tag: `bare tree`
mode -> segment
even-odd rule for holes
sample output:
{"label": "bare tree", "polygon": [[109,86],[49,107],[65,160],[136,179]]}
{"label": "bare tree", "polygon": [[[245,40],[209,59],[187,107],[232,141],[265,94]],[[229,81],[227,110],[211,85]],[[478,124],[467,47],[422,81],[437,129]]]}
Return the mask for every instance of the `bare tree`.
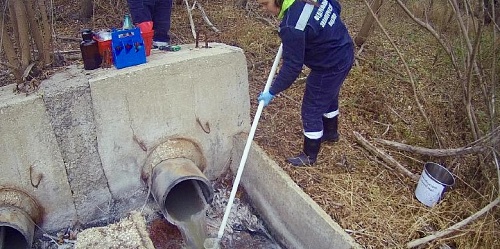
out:
{"label": "bare tree", "polygon": [[18,86],[18,90],[25,92],[32,82],[27,82],[31,79],[44,68],[51,66],[53,60],[52,49],[52,38],[51,27],[48,20],[46,4],[46,0],[20,0],[18,1],[1,1],[1,8],[8,11],[0,11],[1,27],[1,44],[3,53],[7,60],[3,64],[8,67],[14,76]]}
{"label": "bare tree", "polygon": [[[360,30],[356,36],[354,40],[355,44],[359,47],[363,45],[368,38],[370,34],[373,29],[373,26],[375,22],[375,20],[373,16],[370,11],[370,10],[368,10],[363,22],[362,26]],[[371,10],[372,11],[378,15],[380,9],[383,3],[383,0],[376,0],[370,6]]]}

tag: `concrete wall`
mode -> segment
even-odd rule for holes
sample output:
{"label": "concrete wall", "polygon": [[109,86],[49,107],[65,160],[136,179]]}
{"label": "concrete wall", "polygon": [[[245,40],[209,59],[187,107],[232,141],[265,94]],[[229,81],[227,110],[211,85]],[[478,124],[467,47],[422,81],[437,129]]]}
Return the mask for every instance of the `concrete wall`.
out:
{"label": "concrete wall", "polygon": [[147,189],[141,178],[141,169],[151,149],[171,137],[185,137],[194,140],[201,147],[207,163],[204,174],[212,180],[229,166],[224,164],[230,159],[234,134],[249,130],[250,124],[247,66],[245,57],[241,49],[220,44],[210,44],[211,48],[194,49],[192,45],[183,46],[180,52],[153,51],[146,64],[117,70],[113,68],[86,71],[79,67],[71,67],[43,82],[40,90],[36,95],[26,96],[12,94],[12,85],[0,88],[0,179],[0,188],[7,187],[21,190],[32,196],[45,211],[44,219],[41,225],[44,230],[58,230],[76,222],[84,224],[118,216],[143,205],[147,197]]}
{"label": "concrete wall", "polygon": [[[253,205],[261,217],[269,227],[274,238],[288,249],[348,249],[352,248],[358,249],[362,248],[316,203],[296,185],[294,181],[272,160],[266,154],[259,146],[253,143],[251,147],[242,173],[241,184],[252,201]],[[231,170],[236,173],[239,166],[248,134],[238,134],[234,138],[233,160],[231,166]]]}

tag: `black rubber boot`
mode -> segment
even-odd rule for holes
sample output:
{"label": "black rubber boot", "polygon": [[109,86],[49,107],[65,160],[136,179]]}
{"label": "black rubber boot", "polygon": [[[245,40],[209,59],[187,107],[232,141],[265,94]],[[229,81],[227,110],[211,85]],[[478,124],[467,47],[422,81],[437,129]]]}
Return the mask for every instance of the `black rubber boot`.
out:
{"label": "black rubber boot", "polygon": [[304,141],[303,152],[301,153],[297,156],[289,158],[286,160],[294,166],[310,166],[316,162],[316,159],[320,149],[321,143],[321,139],[310,139],[304,136]]}
{"label": "black rubber boot", "polygon": [[338,116],[336,116],[332,118],[327,118],[323,116],[322,118],[323,122],[323,137],[321,138],[322,142],[336,142],[339,140],[338,127]]}

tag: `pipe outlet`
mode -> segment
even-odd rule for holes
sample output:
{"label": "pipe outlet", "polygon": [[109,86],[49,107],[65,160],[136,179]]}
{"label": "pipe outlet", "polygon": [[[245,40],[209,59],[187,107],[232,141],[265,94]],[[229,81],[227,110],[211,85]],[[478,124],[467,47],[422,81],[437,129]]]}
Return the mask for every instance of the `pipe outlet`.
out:
{"label": "pipe outlet", "polygon": [[39,222],[41,218],[41,209],[35,200],[27,194],[19,190],[8,188],[0,188],[0,249],[17,248],[21,249],[26,248],[31,248],[34,236],[35,224]]}
{"label": "pipe outlet", "polygon": [[194,142],[188,139],[182,138],[176,138],[167,141],[159,145],[149,155],[143,168],[142,174],[150,189],[163,214],[169,222],[176,225],[187,220],[192,216],[203,211],[208,203],[212,203],[214,192],[213,187],[202,171],[205,167],[205,159],[199,146]]}

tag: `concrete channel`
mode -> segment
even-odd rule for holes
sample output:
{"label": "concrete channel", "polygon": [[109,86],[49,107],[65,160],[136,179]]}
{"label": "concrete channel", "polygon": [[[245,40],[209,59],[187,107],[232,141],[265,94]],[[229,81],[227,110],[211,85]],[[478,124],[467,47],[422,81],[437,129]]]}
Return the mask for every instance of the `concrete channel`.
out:
{"label": "concrete channel", "polygon": [[[70,66],[43,82],[38,93],[28,96],[13,93],[13,84],[0,88],[0,201],[0,248],[30,248],[34,238],[42,234],[58,231],[80,224],[88,226],[126,217],[147,205],[149,209],[161,212],[169,222],[176,224],[183,214],[175,213],[177,202],[189,199],[211,203],[214,194],[211,182],[228,170],[236,172],[250,126],[250,101],[246,60],[242,49],[214,42],[209,48],[196,48],[191,44],[181,46],[178,52],[153,51],[147,59],[147,63],[118,70],[114,68],[85,71],[82,66]],[[290,179],[288,175],[254,143],[248,157],[241,183],[253,206],[265,223],[273,237],[285,248],[362,248]],[[144,248],[151,248],[148,236],[138,224],[137,229]],[[180,210],[205,211],[186,201]],[[100,243],[97,239],[93,242],[77,248],[93,248]],[[182,198],[172,201],[175,190]],[[191,183],[195,188],[186,188]]]}

